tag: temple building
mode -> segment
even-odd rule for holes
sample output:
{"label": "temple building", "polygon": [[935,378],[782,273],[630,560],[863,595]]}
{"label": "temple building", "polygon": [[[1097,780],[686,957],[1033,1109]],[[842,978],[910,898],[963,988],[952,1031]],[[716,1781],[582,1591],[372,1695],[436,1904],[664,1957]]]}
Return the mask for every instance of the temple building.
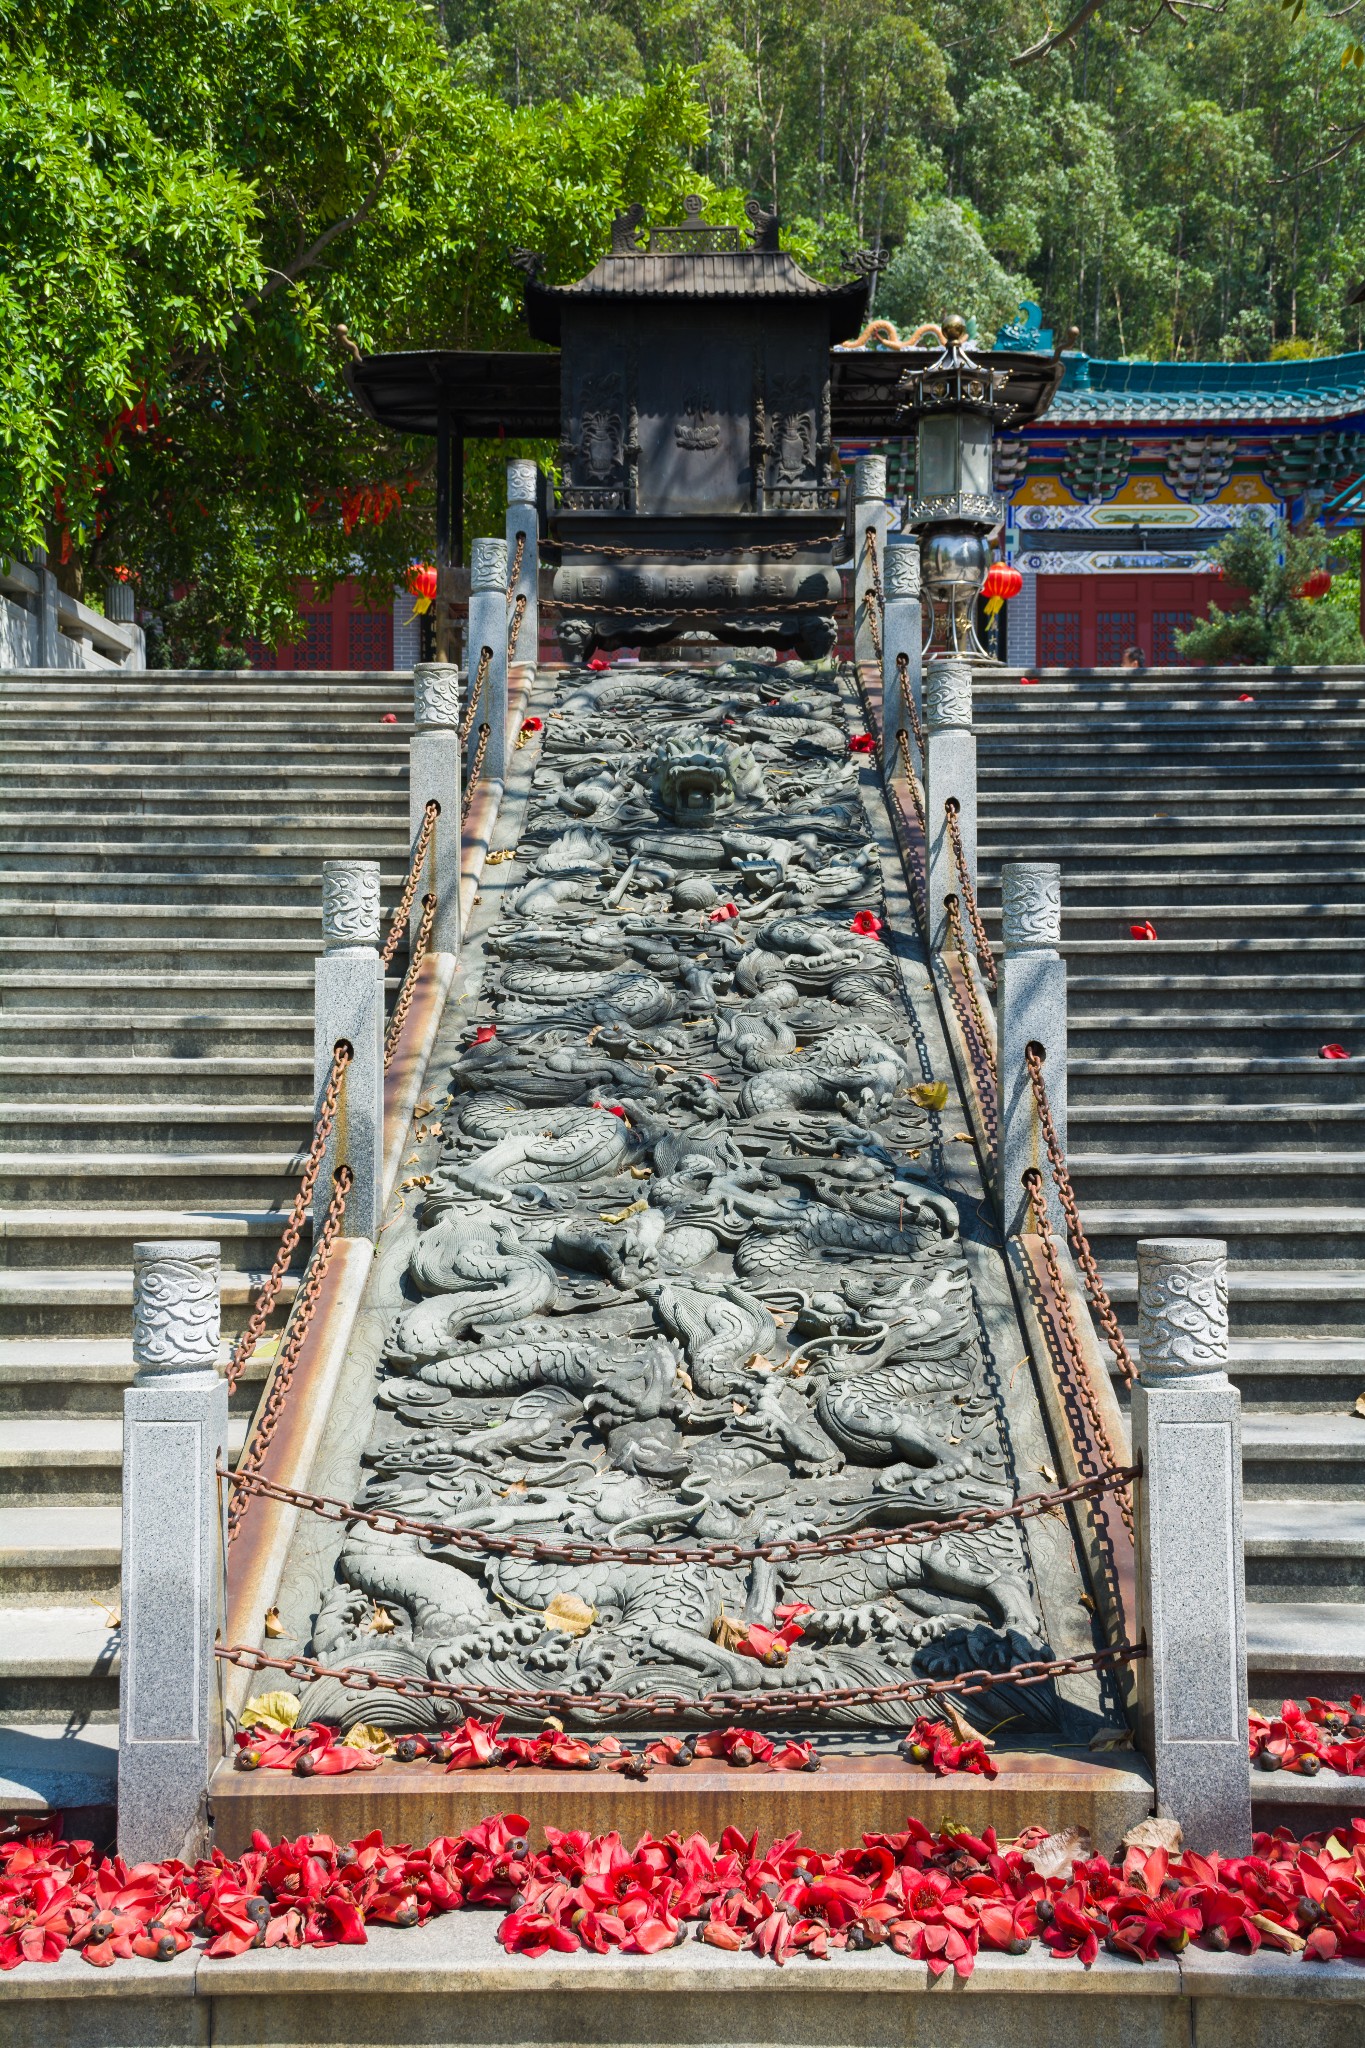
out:
{"label": "temple building", "polygon": [[[1114,666],[1133,644],[1153,666],[1179,662],[1175,636],[1207,613],[1211,596],[1230,609],[1236,596],[1211,576],[1210,550],[1234,523],[1254,516],[1323,522],[1330,531],[1365,524],[1365,353],[1248,364],[1107,361],[1067,350],[1061,384],[1045,414],[1027,425],[998,433],[995,482],[1008,501],[1003,554],[1023,574],[1022,592],[1007,605],[1006,658],[1020,666]],[[889,487],[904,499],[913,494],[914,442],[887,444]],[[997,338],[1002,347],[1051,346],[1031,307],[1028,320]],[[850,455],[872,444],[861,440],[842,451]]]}

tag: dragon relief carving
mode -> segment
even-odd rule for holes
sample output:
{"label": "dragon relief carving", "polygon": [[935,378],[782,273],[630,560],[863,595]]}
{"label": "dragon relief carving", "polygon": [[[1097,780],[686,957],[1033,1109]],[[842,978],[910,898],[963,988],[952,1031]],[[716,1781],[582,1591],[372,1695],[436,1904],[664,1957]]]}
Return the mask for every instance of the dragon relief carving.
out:
{"label": "dragon relief carving", "polygon": [[[455,1531],[579,1538],[619,1550],[885,1533],[876,1546],[743,1566],[606,1559],[571,1566],[350,1526],[313,1630],[314,1653],[511,1690],[562,1690],[591,1718],[594,1694],[673,1695],[764,1691],[880,1685],[1007,1665],[1038,1652],[1042,1626],[1016,1524],[913,1542],[915,1525],[1014,1498],[999,1394],[983,1360],[955,1202],[922,1163],[930,1119],[911,1102],[913,1025],[887,947],[850,929],[852,911],[881,903],[879,865],[848,752],[811,741],[845,728],[834,676],[736,662],[701,672],[631,670],[564,686],[532,789],[514,885],[486,942],[483,1020],[451,1070],[438,1160],[398,1228],[406,1256],[365,1453],[364,1500]],[[741,1653],[745,1630],[787,1607],[809,1610],[784,1666]],[[988,1711],[1047,1726],[1057,1707],[1049,1688],[998,1689]],[[833,1710],[847,1724],[911,1720],[918,1709],[903,1702]],[[377,1604],[394,1624],[379,1653],[364,1629]],[[577,1633],[554,1624],[564,1595],[587,1617]],[[340,1708],[374,1719],[369,1694]]]}

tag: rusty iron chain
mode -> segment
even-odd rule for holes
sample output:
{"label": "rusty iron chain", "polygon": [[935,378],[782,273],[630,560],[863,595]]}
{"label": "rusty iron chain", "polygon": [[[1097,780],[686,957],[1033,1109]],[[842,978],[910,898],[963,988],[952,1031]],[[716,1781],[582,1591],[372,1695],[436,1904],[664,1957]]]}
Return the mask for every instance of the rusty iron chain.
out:
{"label": "rusty iron chain", "polygon": [[459,736],[462,743],[466,743],[477,714],[485,683],[493,657],[493,649],[486,645],[481,648],[474,681],[469,700],[459,726]]}
{"label": "rusty iron chain", "polygon": [[855,1707],[887,1705],[943,1695],[968,1696],[1009,1685],[1028,1688],[1056,1678],[1133,1662],[1149,1654],[1145,1646],[1124,1642],[1071,1657],[1030,1660],[994,1672],[979,1668],[952,1678],[908,1680],[878,1686],[838,1687],[815,1693],[786,1688],[688,1695],[672,1692],[632,1694],[605,1691],[583,1695],[548,1689],[515,1690],[416,1677],[390,1677],[361,1666],[329,1666],[305,1656],[274,1657],[248,1644],[215,1645],[215,1657],[251,1672],[274,1669],[300,1681],[330,1679],[353,1691],[394,1693],[410,1699],[441,1699],[469,1709],[510,1711],[527,1715],[663,1716],[704,1714],[723,1719],[760,1710],[764,1718]]}
{"label": "rusty iron chain", "polygon": [[997,972],[991,947],[981,919],[960,833],[960,802],[952,797],[945,800],[945,824],[958,877],[962,898],[965,902],[981,971],[990,988],[994,991],[997,985]]}
{"label": "rusty iron chain", "polygon": [[509,624],[509,660],[515,660],[523,622],[529,601],[525,593],[519,593],[515,599]]}
{"label": "rusty iron chain", "polygon": [[429,799],[425,805],[423,818],[400,899],[391,916],[388,934],[380,956],[385,969],[391,964],[401,937],[409,925],[413,903],[440,808],[437,799]]}
{"label": "rusty iron chain", "polygon": [[524,531],[518,531],[511,563],[509,569],[508,581],[506,594],[509,610],[511,609],[516,588],[524,559],[526,536]]}
{"label": "rusty iron chain", "polygon": [[952,1517],[894,1529],[868,1528],[815,1538],[778,1539],[768,1544],[657,1544],[628,1547],[575,1538],[545,1538],[451,1527],[292,1488],[251,1474],[231,1474],[220,1468],[220,1475],[233,1486],[295,1506],[329,1521],[364,1524],[384,1534],[414,1535],[466,1554],[521,1558],[541,1562],[588,1565],[600,1563],[735,1566],[760,1561],[791,1561],[930,1543],[949,1535],[969,1533],[1007,1521],[1025,1521],[1071,1501],[1094,1498],[1120,1488],[1136,1475],[1135,1467],[1101,1473],[1045,1494],[1029,1495],[1001,1508],[968,1508]]}
{"label": "rusty iron chain", "polygon": [[865,589],[862,602],[866,621],[873,644],[874,656],[879,668],[884,660],[882,626],[884,611],[884,603],[880,567],[877,554],[875,526],[865,528],[864,541],[864,553],[871,577],[870,587]]}
{"label": "rusty iron chain", "polygon": [[488,748],[490,731],[489,725],[485,722],[481,727],[463,795],[461,811],[462,822],[467,816],[482,772],[483,762]]}
{"label": "rusty iron chain", "polygon": [[922,765],[924,758],[924,734],[909,678],[909,654],[903,651],[896,656],[896,670],[900,686],[902,704],[908,715],[913,732],[919,759]]}
{"label": "rusty iron chain", "polygon": [[[1060,1350],[1073,1392],[1083,1406],[1101,1456],[1108,1470],[1118,1470],[1118,1463],[1085,1360],[1080,1334],[1062,1277],[1053,1229],[1047,1210],[1041,1171],[1030,1167],[1021,1176],[1048,1271],[1061,1328]],[[1115,1489],[1122,1519],[1130,1540],[1134,1533],[1132,1498],[1127,1483]],[[1078,1456],[1083,1455],[1083,1446],[1075,1444]]]}
{"label": "rusty iron chain", "polygon": [[989,1028],[976,984],[973,956],[967,946],[961,920],[960,902],[956,895],[947,895],[944,900],[952,949],[958,954],[974,1027],[973,1036],[978,1040],[985,1065],[989,1068],[993,1085],[997,1081],[992,1035]]}
{"label": "rusty iron chain", "polygon": [[353,1056],[353,1047],[343,1039],[334,1046],[331,1069],[318,1112],[309,1151],[275,1258],[229,1361],[225,1375],[229,1391],[234,1391],[264,1331],[303,1228],[311,1204],[318,1171],[335,1122],[343,1075]]}
{"label": "rusty iron chain", "polygon": [[421,920],[411,949],[408,967],[385,1032],[384,1045],[384,1070],[390,1066],[415,993],[418,974],[428,949],[437,903],[435,893],[428,893],[423,899]]}
{"label": "rusty iron chain", "polygon": [[1065,1156],[1059,1143],[1043,1073],[1044,1049],[1032,1044],[1026,1048],[1025,1059],[1052,1177],[1066,1221],[1069,1244],[1083,1277],[1089,1299],[1101,1325],[1125,1385],[1132,1386],[1137,1371],[1083,1227]]}
{"label": "rusty iron chain", "polygon": [[[349,1166],[343,1163],[333,1173],[333,1194],[302,1283],[294,1302],[268,1391],[234,1477],[255,1475],[287,1403],[294,1372],[320,1297],[323,1279],[330,1265],[344,1216],[346,1199],[355,1178]],[[248,1486],[239,1484],[230,1500],[227,1518],[229,1544],[237,1537],[252,1496]]]}
{"label": "rusty iron chain", "polygon": [[[668,560],[698,561],[725,560],[736,554],[789,559],[797,554],[797,545],[794,541],[755,544],[738,543],[734,547],[668,550]],[[656,548],[648,548],[599,544],[576,538],[571,545],[573,554],[587,554],[610,559],[631,559],[653,557],[660,551]]]}

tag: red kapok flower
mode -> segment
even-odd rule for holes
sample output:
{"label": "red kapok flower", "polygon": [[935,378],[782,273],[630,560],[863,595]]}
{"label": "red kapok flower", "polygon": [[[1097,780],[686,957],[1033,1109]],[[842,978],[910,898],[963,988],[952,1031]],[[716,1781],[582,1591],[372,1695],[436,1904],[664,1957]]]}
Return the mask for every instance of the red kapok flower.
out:
{"label": "red kapok flower", "polygon": [[1331,1042],[1320,1047],[1320,1057],[1329,1060],[1341,1060],[1348,1059],[1352,1056],[1343,1046],[1335,1042]]}
{"label": "red kapok flower", "polygon": [[383,714],[380,722],[387,723],[398,723],[397,716],[393,711]]}
{"label": "red kapok flower", "polygon": [[740,913],[737,905],[731,901],[727,901],[709,912],[708,921],[712,922],[727,921],[738,917]]}
{"label": "red kapok flower", "polygon": [[531,716],[523,719],[520,731],[528,734],[540,731],[543,726],[543,720],[537,716]]}
{"label": "red kapok flower", "polygon": [[850,922],[850,930],[858,936],[878,937],[883,929],[883,919],[867,909],[858,912]]}
{"label": "red kapok flower", "polygon": [[594,655],[587,664],[588,670],[596,672],[607,671],[611,666],[610,662],[600,655]]}
{"label": "red kapok flower", "polygon": [[1149,919],[1141,923],[1130,926],[1130,935],[1133,940],[1144,941],[1155,941],[1158,937],[1157,931]]}
{"label": "red kapok flower", "polygon": [[491,1024],[483,1024],[476,1029],[472,1041],[473,1045],[481,1045],[491,1042],[496,1036],[496,1027]]}
{"label": "red kapok flower", "polygon": [[875,752],[875,741],[872,735],[864,732],[850,735],[848,741],[848,749],[851,753],[860,754],[871,754]]}

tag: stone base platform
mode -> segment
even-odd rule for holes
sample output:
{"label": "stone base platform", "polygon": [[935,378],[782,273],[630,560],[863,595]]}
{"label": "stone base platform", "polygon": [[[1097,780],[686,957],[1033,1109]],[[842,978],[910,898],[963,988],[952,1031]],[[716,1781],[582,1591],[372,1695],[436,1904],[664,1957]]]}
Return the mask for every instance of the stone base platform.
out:
{"label": "stone base platform", "polygon": [[1102,1953],[1090,1971],[1035,1948],[1021,1958],[984,1954],[965,1983],[948,1974],[932,1985],[924,1965],[880,1951],[776,1966],[755,1956],[725,1954],[692,1942],[654,1957],[614,1958],[583,1954],[509,1958],[496,1943],[497,1912],[469,1912],[409,1931],[373,1928],[365,1946],[255,1953],[214,1961],[193,1950],[168,1965],[133,1961],[97,1971],[76,1955],[7,1975],[0,1998],[0,2041],[35,2048],[261,2048],[540,2048],[572,2043],[578,2048],[672,2048],[1051,2048],[1062,2040],[1071,2048],[1355,2048],[1365,2034],[1365,1967],[1348,1963],[1313,1964],[1266,1953],[1253,1957],[1197,1951],[1144,1966]]}
{"label": "stone base platform", "polygon": [[643,1783],[604,1771],[491,1771],[448,1773],[430,1763],[386,1763],[376,1770],[329,1779],[302,1779],[274,1772],[241,1773],[222,1765],[214,1777],[210,1796],[214,1844],[232,1856],[246,1851],[255,1828],[274,1840],[316,1830],[349,1841],[379,1826],[388,1841],[422,1842],[473,1826],[492,1812],[518,1812],[530,1821],[534,1841],[545,1826],[618,1832],[629,1841],[646,1832],[717,1835],[729,1824],[770,1839],[799,1829],[811,1844],[830,1848],[856,1842],[864,1832],[894,1832],[912,1814],[934,1830],[951,1819],[976,1832],[992,1824],[1001,1838],[1013,1837],[1030,1825],[1086,1827],[1097,1848],[1111,1854],[1126,1831],[1152,1811],[1151,1774],[1137,1756],[1020,1749],[999,1754],[995,1780],[959,1772],[931,1778],[891,1757],[830,1757],[816,1773],[788,1773],[715,1764],[656,1770]]}

